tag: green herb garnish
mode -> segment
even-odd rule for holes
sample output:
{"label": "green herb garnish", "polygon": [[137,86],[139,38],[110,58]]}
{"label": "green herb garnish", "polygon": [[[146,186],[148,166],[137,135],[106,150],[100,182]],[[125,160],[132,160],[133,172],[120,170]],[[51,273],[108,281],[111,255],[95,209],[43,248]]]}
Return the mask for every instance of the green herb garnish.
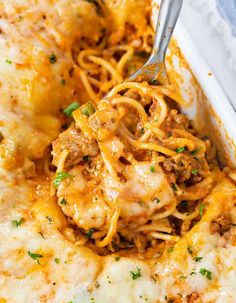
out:
{"label": "green herb garnish", "polygon": [[62,199],[59,203],[62,205],[67,205],[68,204],[66,200],[63,198]]}
{"label": "green herb garnish", "polygon": [[150,167],[150,172],[153,172],[151,173],[155,172],[155,168],[152,164]]}
{"label": "green herb garnish", "polygon": [[28,251],[28,255],[33,259],[36,260],[37,263],[40,264],[38,260],[38,259],[44,257],[40,254],[34,253],[30,251]]}
{"label": "green herb garnish", "polygon": [[12,64],[12,60],[11,60],[7,58],[6,61],[6,63],[11,64]]}
{"label": "green herb garnish", "polygon": [[130,271],[131,278],[134,280],[135,280],[141,277],[141,269],[137,267],[136,271]]}
{"label": "green herb garnish", "polygon": [[60,262],[59,258],[54,258],[55,263],[59,264]]}
{"label": "green herb garnish", "polygon": [[200,261],[204,258],[202,257],[198,257],[198,256],[194,258],[194,261],[197,262],[202,262]]}
{"label": "green herb garnish", "polygon": [[176,184],[175,183],[171,183],[171,187],[174,192],[178,191],[177,190]]}
{"label": "green herb garnish", "polygon": [[91,228],[91,230],[90,228],[86,234],[86,236],[89,240],[92,236],[92,235],[94,232],[95,231],[94,228]]}
{"label": "green herb garnish", "polygon": [[121,259],[120,256],[115,256],[115,261],[117,262]]}
{"label": "green herb garnish", "polygon": [[190,255],[194,254],[193,253],[192,247],[190,246],[188,246],[187,249]]}
{"label": "green herb garnish", "polygon": [[61,79],[60,83],[61,83],[62,86],[65,86],[66,84],[66,80],[65,79]]}
{"label": "green herb garnish", "polygon": [[191,172],[193,175],[198,175],[199,171],[198,169],[192,169]]}
{"label": "green herb garnish", "polygon": [[54,177],[53,183],[56,188],[58,188],[58,187],[62,181],[64,179],[68,177],[72,177],[72,175],[68,173],[64,172],[58,172],[56,175],[55,179]]}
{"label": "green herb garnish", "polygon": [[183,279],[181,280],[187,279],[187,277],[183,275],[179,276],[179,279]]}
{"label": "green herb garnish", "polygon": [[95,107],[91,101],[87,102],[84,106],[83,104],[82,113],[88,117],[93,114],[96,110]]}
{"label": "green herb garnish", "polygon": [[204,268],[201,268],[199,272],[202,276],[205,276],[208,280],[212,280],[212,273],[208,270]]}
{"label": "green herb garnish", "polygon": [[201,203],[199,206],[199,212],[201,218],[203,216],[203,212],[205,207],[205,204]]}
{"label": "green herb garnish", "polygon": [[176,149],[177,154],[178,153],[181,153],[185,151],[186,150],[185,146],[181,147],[180,147]]}
{"label": "green herb garnish", "polygon": [[69,117],[72,117],[73,110],[74,111],[81,106],[80,105],[78,102],[74,102],[72,103],[66,107],[63,111],[64,114]]}
{"label": "green herb garnish", "polygon": [[11,221],[12,228],[13,227],[18,227],[24,222],[24,218],[20,218],[20,220],[19,221],[15,220]]}
{"label": "green herb garnish", "polygon": [[57,62],[57,58],[55,54],[53,53],[52,53],[49,58],[49,62],[52,64],[55,64]]}
{"label": "green herb garnish", "polygon": [[200,151],[202,147],[200,147],[190,152],[190,154],[194,156]]}
{"label": "green herb garnish", "polygon": [[144,128],[141,128],[140,131],[141,134],[144,134],[145,130]]}

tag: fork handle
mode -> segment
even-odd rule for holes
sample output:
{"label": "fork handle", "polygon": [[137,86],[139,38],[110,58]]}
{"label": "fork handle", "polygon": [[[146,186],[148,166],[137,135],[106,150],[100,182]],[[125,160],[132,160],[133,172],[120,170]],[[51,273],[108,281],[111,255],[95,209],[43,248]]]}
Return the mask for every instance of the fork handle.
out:
{"label": "fork handle", "polygon": [[153,48],[153,55],[158,57],[158,61],[164,61],[165,56],[169,42],[176,24],[178,18],[180,13],[183,2],[183,0],[162,0],[161,3],[156,28],[156,33]]}

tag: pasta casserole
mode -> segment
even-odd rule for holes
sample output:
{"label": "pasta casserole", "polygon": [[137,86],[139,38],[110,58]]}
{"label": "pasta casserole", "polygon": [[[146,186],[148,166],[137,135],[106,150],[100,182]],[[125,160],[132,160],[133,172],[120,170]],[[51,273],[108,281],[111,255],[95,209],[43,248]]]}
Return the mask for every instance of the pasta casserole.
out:
{"label": "pasta casserole", "polygon": [[165,85],[159,85],[155,80],[150,83],[125,80],[145,62],[151,53],[154,34],[151,20],[153,6],[158,9],[157,1],[143,0],[0,0],[0,207],[0,303],[44,303],[48,302],[63,303],[143,303],[181,303],[231,303],[236,302],[236,170],[219,161],[219,152],[209,138],[207,128],[205,133],[199,132],[196,124],[182,112],[187,103],[175,81]]}

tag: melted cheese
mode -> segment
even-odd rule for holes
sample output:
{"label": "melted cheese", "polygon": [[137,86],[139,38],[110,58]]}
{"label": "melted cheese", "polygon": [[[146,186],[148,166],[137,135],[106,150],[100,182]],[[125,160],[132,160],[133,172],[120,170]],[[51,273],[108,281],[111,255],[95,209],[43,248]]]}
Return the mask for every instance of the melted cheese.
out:
{"label": "melted cheese", "polygon": [[[222,237],[217,233],[213,234],[209,233],[209,221],[223,212],[234,212],[232,206],[235,202],[236,192],[235,185],[227,179],[221,180],[210,196],[203,203],[209,203],[208,210],[199,223],[182,239],[178,242],[172,252],[166,252],[163,257],[156,259],[150,267],[148,263],[130,258],[122,257],[117,259],[115,255],[107,257],[98,257],[88,249],[79,247],[65,239],[58,230],[57,222],[58,210],[41,211],[45,206],[39,202],[35,205],[35,198],[44,201],[44,197],[48,195],[48,186],[45,182],[36,187],[37,196],[35,196],[35,185],[40,184],[40,180],[19,185],[8,183],[2,179],[0,184],[1,188],[0,210],[1,214],[0,225],[0,298],[3,302],[15,303],[30,302],[50,302],[67,303],[71,301],[75,303],[103,302],[108,303],[112,301],[119,303],[124,302],[165,302],[165,298],[176,298],[181,294],[183,302],[187,302],[187,295],[194,292],[198,293],[201,302],[231,303],[236,301],[235,285],[236,249],[232,244],[222,242]],[[41,218],[37,218],[37,210],[40,216],[50,216],[53,220],[42,226]],[[212,281],[200,274],[201,267],[211,271]],[[28,255],[28,251],[42,255],[42,258],[38,258],[39,263]],[[12,221],[24,218],[23,223],[17,227],[12,226]],[[200,262],[193,260],[197,256],[202,258]],[[132,273],[140,273],[133,280]],[[15,195],[11,196],[13,187]],[[192,253],[187,252],[190,246]]]}
{"label": "melted cheese", "polygon": [[[211,194],[204,201],[208,206],[207,211],[200,222],[194,226],[190,232],[176,244],[173,252],[167,252],[162,259],[158,260],[155,265],[156,269],[155,274],[156,280],[162,284],[162,296],[165,294],[168,298],[177,297],[180,293],[184,299],[192,293],[196,292],[200,301],[195,302],[232,302],[236,301],[234,284],[236,263],[235,264],[236,251],[236,247],[231,244],[217,233],[210,233],[210,222],[221,215],[231,215],[235,221],[235,213],[236,189],[235,185],[227,179],[222,179],[216,186]],[[211,278],[207,278],[207,273],[204,274],[204,269],[210,272]],[[232,227],[232,233],[235,237],[236,232],[235,227]],[[200,257],[201,259],[196,261],[195,257]]]}
{"label": "melted cheese", "polygon": [[[60,127],[60,122],[57,115],[59,108],[74,101],[83,101],[88,97],[82,92],[78,69],[73,59],[73,52],[77,51],[78,41],[81,37],[88,38],[94,42],[98,41],[104,28],[112,31],[110,43],[116,43],[123,38],[128,23],[140,33],[144,31],[147,24],[144,11],[149,9],[147,1],[104,1],[106,5],[105,17],[98,14],[96,5],[84,0],[0,0],[0,92],[1,96],[0,117],[0,131],[4,138],[0,145],[0,165],[2,169],[0,176],[0,303],[66,303],[70,302],[77,303],[125,303],[142,302],[157,303],[177,298],[184,302],[188,302],[187,296],[195,292],[198,296],[197,302],[236,303],[236,249],[234,241],[230,242],[217,233],[210,234],[211,221],[221,215],[230,213],[235,222],[236,189],[234,184],[226,178],[219,181],[213,192],[204,202],[207,206],[207,211],[199,223],[184,237],[177,243],[172,252],[166,251],[163,256],[149,262],[123,257],[119,259],[112,255],[108,257],[99,257],[86,248],[82,248],[66,239],[62,233],[68,226],[60,209],[53,199],[49,198],[49,183],[38,179],[24,180],[27,171],[31,177],[35,174],[33,161],[42,158],[45,149],[58,134]],[[126,188],[122,188],[124,193],[131,192],[147,200],[154,189],[158,188],[163,200],[173,199],[173,194],[160,170],[149,178],[145,175],[146,185],[142,181],[143,175],[149,170],[144,164],[129,168],[130,179]],[[107,195],[115,194],[113,188],[116,182],[106,179]],[[211,273],[211,280],[199,272],[204,269]],[[131,212],[139,214],[140,210],[135,204]],[[56,57],[56,63],[50,63],[50,57],[53,53]],[[231,233],[235,236],[235,227],[231,227]],[[195,257],[203,258],[196,263]]]}
{"label": "melted cheese", "polygon": [[[15,155],[9,145],[13,145],[15,150],[22,151],[21,163],[25,155],[30,160],[42,158],[44,150],[59,133],[60,124],[58,119],[55,115],[63,105],[79,100],[83,101],[87,97],[83,93],[77,66],[72,57],[72,51],[80,37],[89,37],[95,41],[100,37],[104,22],[103,18],[97,14],[95,6],[83,0],[71,1],[62,0],[58,1],[20,1],[0,1],[0,65],[1,69],[0,80],[1,105],[0,112],[0,132],[9,142],[4,145],[3,149],[14,159]],[[57,57],[54,64],[50,63],[50,57],[53,53]],[[97,23],[97,27],[91,25]],[[5,164],[6,169],[10,168]]]}

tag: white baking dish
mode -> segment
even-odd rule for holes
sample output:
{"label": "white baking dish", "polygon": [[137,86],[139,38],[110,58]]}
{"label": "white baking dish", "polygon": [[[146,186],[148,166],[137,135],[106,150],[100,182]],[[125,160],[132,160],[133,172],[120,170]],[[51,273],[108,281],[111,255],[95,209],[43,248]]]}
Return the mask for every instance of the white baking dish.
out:
{"label": "white baking dish", "polygon": [[[217,148],[220,159],[225,164],[231,166],[236,167],[236,114],[229,100],[226,96],[222,88],[206,63],[197,50],[189,34],[179,19],[174,32],[174,40],[169,49],[166,62],[171,82],[175,82],[183,98],[188,103],[182,109],[193,122],[196,129],[203,135],[208,135]],[[156,5],[154,5],[153,23],[154,25],[157,14]]]}
{"label": "white baking dish", "polygon": [[[197,83],[191,79],[190,79],[184,87],[184,95],[187,100],[193,98],[193,102],[189,108],[183,109],[189,116],[191,119],[195,120],[195,127],[199,128],[200,131],[209,135],[212,141],[217,147],[221,155],[221,157],[226,164],[236,166],[236,113],[234,109],[214,75],[210,73],[210,70],[207,64],[200,55],[195,46],[188,33],[181,22],[179,21],[175,31],[175,37],[179,46],[187,61],[191,70],[200,86],[200,93]],[[178,68],[178,70],[184,78],[186,75],[184,69]]]}

